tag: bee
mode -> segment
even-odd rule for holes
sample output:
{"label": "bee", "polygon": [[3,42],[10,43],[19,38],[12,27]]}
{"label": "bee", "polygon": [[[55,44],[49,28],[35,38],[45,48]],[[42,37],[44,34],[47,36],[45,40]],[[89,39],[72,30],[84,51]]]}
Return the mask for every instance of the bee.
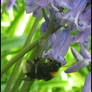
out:
{"label": "bee", "polygon": [[27,61],[27,65],[26,68],[30,67],[29,68],[27,72],[26,70],[26,73],[25,73],[29,79],[34,80],[34,79],[43,80],[47,81],[52,79],[57,73],[58,69],[61,67],[61,63],[48,59],[47,62],[43,62],[41,58],[38,58],[34,60],[34,63]]}

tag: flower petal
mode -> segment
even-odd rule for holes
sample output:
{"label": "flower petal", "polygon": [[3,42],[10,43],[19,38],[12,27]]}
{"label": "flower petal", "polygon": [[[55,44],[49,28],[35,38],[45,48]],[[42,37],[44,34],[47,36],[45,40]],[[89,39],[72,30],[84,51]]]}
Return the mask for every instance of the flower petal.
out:
{"label": "flower petal", "polygon": [[77,51],[73,48],[71,48],[72,53],[74,56],[78,61],[82,61],[83,59],[84,58],[80,55],[81,54],[77,52],[79,51]]}
{"label": "flower petal", "polygon": [[87,77],[85,83],[83,87],[82,92],[90,92],[91,88],[91,72],[90,72]]}
{"label": "flower petal", "polygon": [[81,53],[84,58],[91,58],[91,56],[87,49],[83,47],[85,46],[81,45]]}
{"label": "flower petal", "polygon": [[40,17],[41,12],[40,14],[40,8],[36,9],[33,13],[33,16],[36,17]]}
{"label": "flower petal", "polygon": [[50,58],[55,60],[61,63],[61,64],[65,64],[66,62],[65,58],[64,57],[66,54],[68,50],[70,43],[72,39],[72,38],[68,31],[65,31],[59,30],[55,33],[56,37],[55,39],[57,39],[53,41],[52,47],[47,53],[43,55],[45,58]]}
{"label": "flower petal", "polygon": [[39,8],[39,6],[37,6],[33,1],[27,0],[29,1],[25,0],[26,4],[25,9],[26,9],[26,13],[30,13],[33,12]]}
{"label": "flower petal", "polygon": [[62,14],[59,12],[57,12],[57,16],[62,19],[65,19],[71,22],[74,22],[76,24],[78,20],[78,18],[80,14],[84,9],[87,3],[87,1],[85,0],[79,0],[79,2],[77,6],[75,7],[77,8],[73,8],[73,9],[68,11],[63,14]]}
{"label": "flower petal", "polygon": [[81,69],[82,68],[86,67],[89,63],[89,59],[85,59],[82,61],[77,62],[77,64],[75,64],[66,70],[65,71],[66,73],[70,73],[75,72]]}
{"label": "flower petal", "polygon": [[80,42],[78,43],[81,43],[88,48],[89,44],[88,41],[89,43],[89,36],[91,32],[91,30],[87,30],[85,31],[80,32],[78,31],[77,33],[73,38],[72,42],[76,43]]}
{"label": "flower petal", "polygon": [[76,24],[79,31],[91,30],[91,6],[88,6],[85,11],[81,13]]}
{"label": "flower petal", "polygon": [[34,2],[42,8],[46,8],[50,0],[34,0]]}

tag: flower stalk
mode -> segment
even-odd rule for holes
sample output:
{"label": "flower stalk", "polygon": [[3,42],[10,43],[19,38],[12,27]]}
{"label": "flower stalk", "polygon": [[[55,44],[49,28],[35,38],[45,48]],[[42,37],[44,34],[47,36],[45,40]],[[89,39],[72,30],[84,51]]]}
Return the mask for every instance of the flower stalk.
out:
{"label": "flower stalk", "polygon": [[[12,83],[14,82],[15,78],[20,66],[22,61],[22,59],[21,57],[19,61],[18,59],[18,61],[14,67],[14,68],[11,74],[6,86],[4,92],[10,92],[11,86],[12,88]],[[25,42],[24,47],[26,47],[26,45],[30,44],[31,41],[34,33],[35,33],[37,26],[38,25],[41,18],[37,18],[34,23],[30,32],[28,35],[28,36]],[[8,90],[7,91],[7,89],[8,89]]]}

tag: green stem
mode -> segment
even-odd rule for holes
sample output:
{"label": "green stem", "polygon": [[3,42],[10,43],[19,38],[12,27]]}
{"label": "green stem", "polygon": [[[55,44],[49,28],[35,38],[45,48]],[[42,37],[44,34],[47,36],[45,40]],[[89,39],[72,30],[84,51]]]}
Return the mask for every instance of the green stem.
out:
{"label": "green stem", "polygon": [[6,72],[7,69],[8,71],[9,67],[10,67],[15,63],[28,52],[33,48],[37,46],[37,44],[42,40],[40,39],[45,39],[49,37],[52,33],[56,32],[56,30],[60,27],[56,26],[55,25],[55,19],[53,18],[49,25],[49,26],[46,33],[43,35],[38,39],[31,44],[26,46],[26,47],[21,50],[20,53],[19,53],[13,58],[12,58],[10,62],[5,65],[1,72],[2,75],[5,71]]}
{"label": "green stem", "polygon": [[28,90],[30,87],[30,86],[33,82],[34,81],[29,82],[31,81],[25,81],[20,91],[21,92],[28,92]]}
{"label": "green stem", "polygon": [[21,63],[22,62],[17,62],[10,76],[6,86],[4,90],[4,92],[10,92],[10,88],[11,89],[15,79],[16,79],[16,75],[19,69],[19,67]]}
{"label": "green stem", "polygon": [[24,47],[28,44],[30,44],[34,33],[35,33],[37,27],[39,23],[42,18],[41,16],[40,18],[36,18],[35,22],[34,23],[30,32],[27,39],[26,40],[25,45],[24,43]]}
{"label": "green stem", "polygon": [[[56,28],[54,27],[53,29],[54,23],[53,25],[53,23],[56,21],[53,19],[50,24],[47,31],[44,36],[40,37],[38,40],[34,41],[39,43],[39,41],[41,41],[48,38],[53,32],[53,30],[54,28],[55,32],[58,28],[57,26]],[[20,91],[21,92],[27,92],[30,86],[29,85],[31,84],[25,81]],[[32,54],[31,53],[31,57],[29,59],[31,58],[31,61],[35,56],[39,55],[40,50],[37,49],[39,48],[35,48]],[[43,40],[41,40],[41,39],[42,39]],[[39,44],[38,45],[39,47]],[[35,52],[36,52],[36,53],[35,54]],[[24,91],[24,89],[25,89],[25,90]]]}
{"label": "green stem", "polygon": [[[12,89],[11,92],[13,92],[14,89],[14,92],[17,92],[18,88],[22,80],[20,80],[24,78],[24,76],[22,72],[20,74],[14,86]],[[37,56],[38,54],[41,50],[39,47],[36,47],[32,53],[32,55],[29,58],[28,60],[30,60],[31,57],[31,60],[33,60],[34,57]],[[27,90],[27,86],[29,88],[28,84],[29,85],[29,83],[27,83],[26,81],[24,82],[23,87],[21,88],[21,92],[23,92],[24,89],[25,88],[25,90]],[[25,88],[25,85],[26,85],[26,88]],[[37,52],[35,53],[35,52]],[[17,88],[15,89],[15,88]],[[38,48],[39,48],[39,49]],[[26,91],[25,91],[26,92]]]}
{"label": "green stem", "polygon": [[5,12],[9,3],[9,0],[7,0],[3,3],[2,8],[2,10],[1,15]]}
{"label": "green stem", "polygon": [[[34,23],[31,31],[30,32],[24,45],[24,49],[23,47],[22,51],[19,52],[15,57],[10,60],[11,61],[7,63],[2,70],[1,72],[2,76],[4,72],[10,67],[12,66],[10,65],[12,65],[22,57],[24,56],[28,48],[26,45],[30,44],[31,40],[33,35],[36,30],[37,26],[39,23],[38,23],[40,20],[40,18],[37,18]],[[32,45],[31,47],[33,47]]]}
{"label": "green stem", "polygon": [[[24,82],[20,90],[20,92],[27,92],[30,87],[30,81],[24,81]],[[34,59],[36,55],[37,56],[39,52],[39,49],[37,48],[35,48],[32,53],[28,60],[30,60],[30,59],[33,60],[33,57]],[[32,80],[32,82],[31,85],[33,82]],[[36,52],[36,53],[35,54],[35,52]],[[32,62],[32,61],[31,61],[31,62]]]}
{"label": "green stem", "polygon": [[9,92],[18,92],[18,89],[20,85],[23,80],[22,80],[24,77],[24,75],[21,70],[19,77],[18,75],[18,78],[15,83],[11,91]]}
{"label": "green stem", "polygon": [[[4,92],[10,92],[11,86],[12,88],[12,83],[14,83],[15,78],[20,66],[22,59],[20,59],[16,64],[13,70],[9,79],[5,88]],[[30,44],[31,41],[34,33],[35,33],[38,23],[41,18],[37,18],[35,21],[29,34],[24,45],[25,48],[26,46],[26,45]],[[8,89],[8,90],[7,91],[7,89]]]}
{"label": "green stem", "polygon": [[4,73],[15,63],[21,58],[29,51],[34,47],[37,45],[38,41],[36,41],[31,45],[29,45],[27,46],[18,53],[15,57],[10,60],[11,61],[7,63],[2,70],[1,73],[3,76],[3,72]]}
{"label": "green stem", "polygon": [[[34,61],[34,57],[35,58],[39,56],[42,55],[43,49],[41,48],[45,46],[42,44],[39,45],[38,43],[38,46],[35,48],[34,49],[31,55],[28,60],[29,62],[31,59],[31,63],[33,59]],[[29,83],[28,81],[24,81],[24,83],[22,87],[21,88],[20,92],[28,92],[28,88],[30,91],[30,84],[31,86],[33,82],[33,79],[31,82],[31,85],[29,80]],[[45,43],[46,45],[46,42]],[[38,50],[38,48],[39,48],[39,49]]]}

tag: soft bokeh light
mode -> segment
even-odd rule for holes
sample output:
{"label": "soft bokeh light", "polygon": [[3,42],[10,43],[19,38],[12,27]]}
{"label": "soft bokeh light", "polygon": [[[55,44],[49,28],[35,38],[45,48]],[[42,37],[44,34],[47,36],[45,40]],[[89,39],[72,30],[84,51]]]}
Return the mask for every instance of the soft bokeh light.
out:
{"label": "soft bokeh light", "polygon": [[[26,12],[24,12],[24,15],[20,23],[19,24],[17,30],[16,28],[17,31],[15,33],[16,36],[21,36],[23,33],[25,29],[26,25],[27,21],[28,23],[29,17],[32,15],[30,14],[26,14]],[[31,25],[31,24],[30,23],[30,25]]]}
{"label": "soft bokeh light", "polygon": [[7,55],[6,58],[8,61],[12,58],[12,55]]}
{"label": "soft bokeh light", "polygon": [[66,73],[62,72],[61,73],[62,80],[67,80],[68,78]]}
{"label": "soft bokeh light", "polygon": [[69,83],[65,88],[67,91],[72,89],[73,83],[72,79],[70,78],[69,77],[68,82]]}

